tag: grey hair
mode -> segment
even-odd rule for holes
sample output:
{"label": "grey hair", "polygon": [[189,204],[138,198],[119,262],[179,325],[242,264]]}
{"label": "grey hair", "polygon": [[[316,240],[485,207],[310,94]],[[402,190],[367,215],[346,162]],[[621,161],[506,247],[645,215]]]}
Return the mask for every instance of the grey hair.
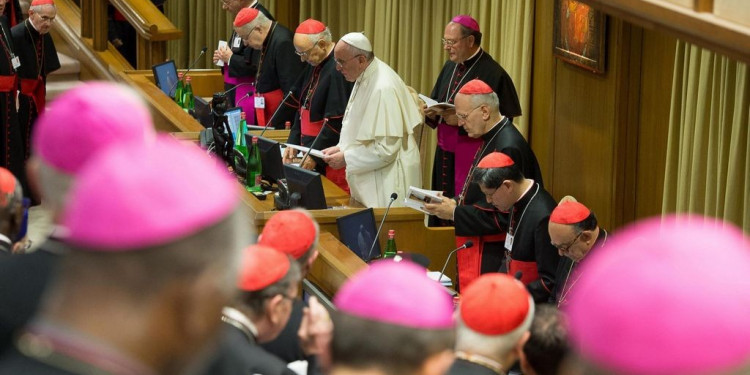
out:
{"label": "grey hair", "polygon": [[67,201],[69,191],[74,181],[74,176],[59,170],[50,165],[40,157],[35,156],[38,162],[38,175],[42,197],[46,205],[52,211],[53,215],[60,213],[63,209]]}
{"label": "grey hair", "polygon": [[15,212],[22,203],[23,199],[23,190],[21,185],[17,178],[14,177],[15,185],[13,192],[7,194],[4,198],[5,204],[1,207],[0,207],[3,211],[3,217],[7,217]]}
{"label": "grey hair", "polygon": [[460,312],[458,312],[456,335],[456,350],[461,350],[473,352],[481,354],[505,354],[511,351],[518,343],[523,336],[530,328],[534,315],[535,306],[533,300],[529,297],[530,308],[525,319],[517,328],[510,332],[502,335],[487,335],[476,332],[466,325],[460,317]]}
{"label": "grey hair", "polygon": [[495,112],[499,111],[499,99],[496,93],[494,92],[487,94],[479,94],[471,95],[470,100],[473,107],[478,107],[481,105],[486,105],[490,108],[490,112]]}
{"label": "grey hair", "polygon": [[316,43],[320,40],[323,40],[329,43],[332,42],[332,35],[329,29],[326,26],[325,30],[319,33],[315,34],[309,34],[307,35],[309,39],[312,43]]}
{"label": "grey hair", "polygon": [[[248,32],[259,26],[269,26],[272,22],[263,12],[259,12],[255,19],[248,23],[244,25],[237,28],[238,31],[244,31]],[[241,35],[245,34],[237,32]]]}
{"label": "grey hair", "polygon": [[361,55],[365,57],[368,62],[373,60],[375,56],[373,52],[371,51],[366,51],[343,41],[347,46],[353,54],[355,56]]}
{"label": "grey hair", "polygon": [[32,12],[37,13],[41,11],[43,7],[51,7],[55,9],[56,11],[56,6],[53,4],[44,4],[42,5],[30,6],[29,8],[29,12]]}

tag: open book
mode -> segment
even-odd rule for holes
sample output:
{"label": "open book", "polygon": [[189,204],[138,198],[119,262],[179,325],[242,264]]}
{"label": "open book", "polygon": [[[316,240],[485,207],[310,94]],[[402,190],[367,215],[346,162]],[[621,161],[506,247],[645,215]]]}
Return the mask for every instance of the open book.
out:
{"label": "open book", "polygon": [[404,200],[404,204],[408,207],[413,208],[427,214],[431,214],[424,209],[424,203],[437,203],[442,202],[442,192],[438,191],[434,191],[417,188],[413,186],[410,186],[408,191],[407,196]]}
{"label": "open book", "polygon": [[438,102],[422,94],[418,94],[419,98],[424,101],[428,109],[433,109],[441,111],[449,110],[447,109],[455,110],[455,105],[445,102]]}

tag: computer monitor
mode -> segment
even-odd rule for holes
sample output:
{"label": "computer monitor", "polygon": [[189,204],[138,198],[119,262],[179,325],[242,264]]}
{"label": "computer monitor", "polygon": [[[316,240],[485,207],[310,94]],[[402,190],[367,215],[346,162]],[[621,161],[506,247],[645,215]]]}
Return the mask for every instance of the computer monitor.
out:
{"label": "computer monitor", "polygon": [[196,120],[201,123],[204,128],[213,127],[213,120],[211,114],[211,109],[209,104],[206,100],[201,97],[195,96],[195,107],[193,111],[193,115]]}
{"label": "computer monitor", "polygon": [[367,262],[382,255],[379,241],[376,237],[377,232],[373,209],[369,208],[348,215],[336,218],[340,241],[345,245],[364,261]]}
{"label": "computer monitor", "polygon": [[240,122],[241,118],[242,107],[234,107],[226,110],[225,115],[226,115],[228,124],[234,140],[236,141]]}
{"label": "computer monitor", "polygon": [[[299,207],[303,207],[309,210],[318,209],[326,209],[327,207],[325,196],[322,185],[322,181],[319,173],[311,171],[289,164],[284,164],[284,171],[288,189],[288,193],[291,201],[290,205]],[[296,194],[298,196],[296,202],[293,201]]]}
{"label": "computer monitor", "polygon": [[155,83],[165,94],[171,98],[174,98],[174,93],[178,79],[178,76],[176,66],[173,60],[168,60],[168,61],[154,65],[152,67]]}
{"label": "computer monitor", "polygon": [[[276,182],[285,178],[281,150],[279,142],[263,137],[258,136],[258,145],[260,150],[260,154],[262,167],[262,175],[267,181]],[[254,135],[250,133],[246,133],[245,138],[249,147],[252,143],[252,139]]]}

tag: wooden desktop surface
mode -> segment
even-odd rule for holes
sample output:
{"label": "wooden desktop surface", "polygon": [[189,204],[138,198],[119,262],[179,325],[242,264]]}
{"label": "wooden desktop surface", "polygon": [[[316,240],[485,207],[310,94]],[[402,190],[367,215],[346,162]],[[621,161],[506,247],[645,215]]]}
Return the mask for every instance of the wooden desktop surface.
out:
{"label": "wooden desktop surface", "polygon": [[361,270],[367,267],[363,260],[357,256],[342,243],[330,232],[321,232],[318,247],[319,255],[312,266],[307,278],[325,293],[330,299],[335,294],[344,282]]}
{"label": "wooden desktop surface", "polygon": [[[408,207],[392,207],[389,212],[379,238],[381,245],[386,243],[388,230],[393,229],[396,234],[396,240],[399,251],[419,253],[425,255],[430,261],[429,269],[439,271],[442,267],[449,252],[455,248],[455,236],[453,227],[441,228],[429,228],[425,226],[423,213]],[[319,224],[321,233],[327,232],[338,240],[339,237],[336,218],[357,212],[366,208],[354,200],[343,190],[326,178],[321,176],[324,191],[327,201],[327,205],[334,208],[322,210],[309,210]],[[250,193],[245,193],[242,198],[248,209],[259,234],[267,220],[276,213],[271,194],[264,200],[260,200]],[[349,265],[333,274],[321,273],[314,275],[316,282],[320,287],[331,287],[337,285],[341,275],[347,275],[353,266]],[[455,257],[453,257],[446,268],[446,275],[455,280]],[[386,210],[386,208],[374,208],[374,215],[378,226]],[[322,271],[338,264],[334,262],[317,269]],[[347,249],[346,257],[360,259]],[[317,282],[322,279],[326,280],[323,286]],[[326,290],[327,294],[336,290]],[[336,250],[335,254],[342,254]]]}

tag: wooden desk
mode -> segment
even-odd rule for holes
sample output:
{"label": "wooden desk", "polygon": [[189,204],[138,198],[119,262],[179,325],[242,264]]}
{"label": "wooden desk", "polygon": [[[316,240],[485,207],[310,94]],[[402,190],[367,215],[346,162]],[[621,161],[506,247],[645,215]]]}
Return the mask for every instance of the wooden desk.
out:
{"label": "wooden desk", "polygon": [[[387,240],[387,233],[389,229],[395,230],[398,249],[402,251],[419,253],[425,255],[431,262],[429,268],[433,270],[440,270],[449,252],[455,248],[455,236],[453,227],[443,228],[427,228],[424,223],[424,214],[416,210],[405,207],[393,207],[390,211],[379,237],[380,243],[385,244]],[[335,237],[339,238],[336,218],[354,213],[364,209],[362,205],[352,200],[348,194],[323,176],[321,176],[328,206],[337,207],[336,209],[312,210],[310,212],[319,224],[321,233],[328,232]],[[276,213],[273,209],[273,202],[270,197],[263,201],[259,200],[252,194],[246,193],[243,198],[258,232],[260,232],[268,219]],[[446,275],[455,280],[455,257],[453,257],[446,269]],[[375,208],[374,213],[377,225],[379,224],[385,212],[385,208]]]}
{"label": "wooden desk", "polygon": [[[262,136],[281,143],[286,143],[288,139],[289,135],[289,130],[282,130],[268,129]],[[199,140],[199,132],[172,132],[171,135],[176,138],[180,140],[196,142],[200,141]],[[259,135],[262,131],[258,130],[251,130],[250,133],[255,135]]]}
{"label": "wooden desk", "polygon": [[335,294],[344,282],[361,270],[367,267],[365,263],[343,244],[332,234],[328,232],[321,232],[318,247],[319,255],[306,278],[312,282],[330,298]]}

